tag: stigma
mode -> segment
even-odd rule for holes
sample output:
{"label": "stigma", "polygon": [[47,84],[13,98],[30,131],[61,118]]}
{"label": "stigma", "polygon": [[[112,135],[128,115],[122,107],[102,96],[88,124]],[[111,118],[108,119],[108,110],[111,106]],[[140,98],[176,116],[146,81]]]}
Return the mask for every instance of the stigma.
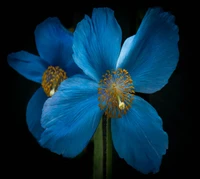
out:
{"label": "stigma", "polygon": [[131,107],[134,96],[135,93],[132,79],[127,70],[123,69],[117,69],[116,71],[112,70],[112,71],[107,70],[105,74],[102,77],[102,78],[99,83],[98,93],[99,97],[98,98],[99,102],[99,106],[101,110],[104,110],[108,118],[120,118],[127,113],[127,112]]}
{"label": "stigma", "polygon": [[67,76],[65,71],[57,66],[56,67],[52,66],[49,66],[47,70],[44,73],[42,77],[42,87],[45,93],[48,97],[50,97],[56,92],[58,87],[59,87],[60,83],[66,79],[67,79]]}

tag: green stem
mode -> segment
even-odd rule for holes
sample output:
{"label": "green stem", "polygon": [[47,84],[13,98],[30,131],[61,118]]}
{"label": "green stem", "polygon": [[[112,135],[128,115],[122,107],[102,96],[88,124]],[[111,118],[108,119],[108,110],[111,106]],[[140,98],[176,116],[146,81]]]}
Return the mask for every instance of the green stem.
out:
{"label": "green stem", "polygon": [[103,137],[102,122],[102,118],[97,129],[94,135],[93,139],[94,143],[94,147],[93,162],[93,179],[103,179]]}
{"label": "green stem", "polygon": [[112,143],[111,128],[111,119],[107,119],[106,116],[104,120],[106,123],[106,154],[107,152],[106,157],[106,179],[111,179],[112,177]]}
{"label": "green stem", "polygon": [[110,119],[108,119],[104,116],[103,116],[97,129],[93,139],[94,143],[94,147],[93,166],[93,179],[111,179],[112,175],[112,143],[110,123]]}

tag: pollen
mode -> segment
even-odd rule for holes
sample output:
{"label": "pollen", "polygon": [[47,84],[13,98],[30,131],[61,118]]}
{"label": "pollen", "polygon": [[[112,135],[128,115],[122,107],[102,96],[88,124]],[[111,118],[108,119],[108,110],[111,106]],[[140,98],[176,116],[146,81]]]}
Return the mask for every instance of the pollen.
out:
{"label": "pollen", "polygon": [[67,78],[66,73],[65,71],[57,66],[56,67],[52,66],[49,66],[47,70],[44,73],[42,77],[42,87],[44,90],[45,94],[49,97],[50,97],[56,92],[58,87],[62,81],[63,81]]}
{"label": "pollen", "polygon": [[127,70],[123,69],[117,69],[116,71],[112,70],[111,71],[107,70],[105,74],[102,77],[102,78],[99,83],[98,94],[99,106],[101,110],[104,110],[108,118],[120,118],[127,113],[127,112],[131,107],[135,92],[134,89],[133,82],[130,75]]}

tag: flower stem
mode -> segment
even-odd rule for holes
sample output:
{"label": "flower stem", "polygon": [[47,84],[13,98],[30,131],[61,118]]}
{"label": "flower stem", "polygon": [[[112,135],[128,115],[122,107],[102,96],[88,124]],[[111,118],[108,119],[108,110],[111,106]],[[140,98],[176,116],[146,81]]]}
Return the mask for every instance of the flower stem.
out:
{"label": "flower stem", "polygon": [[111,179],[112,173],[112,146],[111,131],[110,124],[111,120],[106,118],[107,117],[103,116],[98,127],[94,136],[94,147],[93,166],[93,179]]}

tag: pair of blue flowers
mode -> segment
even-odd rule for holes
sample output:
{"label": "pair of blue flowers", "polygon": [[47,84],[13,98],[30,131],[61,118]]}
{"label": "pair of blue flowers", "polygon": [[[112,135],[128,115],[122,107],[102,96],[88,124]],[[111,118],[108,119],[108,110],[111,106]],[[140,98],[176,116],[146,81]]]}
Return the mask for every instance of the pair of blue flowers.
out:
{"label": "pair of blue flowers", "polygon": [[178,28],[175,24],[173,15],[163,11],[159,8],[152,8],[147,11],[136,34],[126,39],[121,47],[122,34],[121,29],[114,16],[114,12],[108,8],[95,8],[92,13],[92,17],[85,16],[83,20],[77,24],[74,34],[65,29],[57,18],[49,18],[37,26],[35,32],[35,39],[39,56],[34,55],[24,51],[8,54],[8,64],[27,79],[43,84],[34,94],[27,105],[26,118],[28,127],[33,136],[37,139],[41,146],[47,148],[53,152],[71,158],[76,156],[83,151],[94,134],[102,116],[105,113],[111,121],[111,128],[113,144],[115,149],[121,158],[124,158],[127,163],[142,173],[158,172],[161,164],[162,158],[168,147],[168,136],[162,127],[162,121],[154,108],[147,102],[135,94],[135,92],[150,94],[159,90],[167,84],[168,80],[175,69],[179,58],[178,43],[179,38],[178,33]]}

